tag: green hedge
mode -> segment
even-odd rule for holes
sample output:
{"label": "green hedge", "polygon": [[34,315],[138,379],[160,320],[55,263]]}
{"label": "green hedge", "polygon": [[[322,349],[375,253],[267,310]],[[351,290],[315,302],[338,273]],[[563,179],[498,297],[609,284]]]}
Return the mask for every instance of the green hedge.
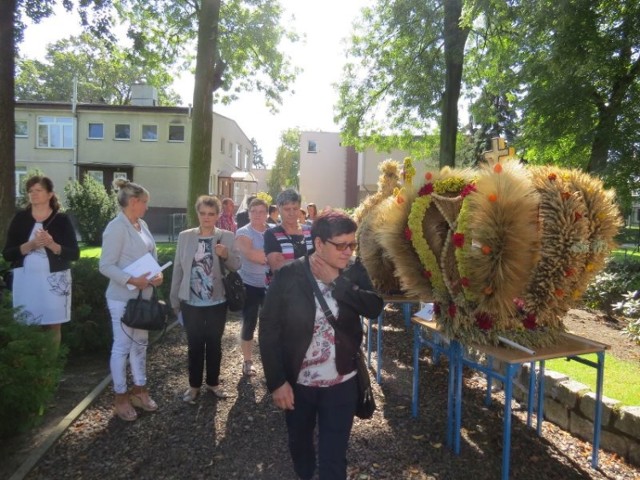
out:
{"label": "green hedge", "polygon": [[[65,359],[64,353],[59,353],[52,339],[51,334],[37,327],[25,325],[15,320],[10,295],[0,301],[0,438],[7,438],[26,430],[38,422],[49,400],[55,392],[63,370]],[[65,352],[63,347],[60,352]]]}

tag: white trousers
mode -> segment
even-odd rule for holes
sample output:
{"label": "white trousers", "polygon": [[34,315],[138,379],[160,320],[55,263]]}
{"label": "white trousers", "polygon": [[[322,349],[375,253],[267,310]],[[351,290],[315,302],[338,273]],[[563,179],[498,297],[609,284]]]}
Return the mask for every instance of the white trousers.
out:
{"label": "white trousers", "polygon": [[134,329],[123,324],[121,320],[124,314],[126,302],[115,300],[107,299],[107,305],[112,319],[113,341],[110,362],[110,366],[115,394],[127,393],[127,379],[126,368],[128,359],[130,364],[134,385],[141,386],[146,386],[146,359],[148,336],[148,330]]}

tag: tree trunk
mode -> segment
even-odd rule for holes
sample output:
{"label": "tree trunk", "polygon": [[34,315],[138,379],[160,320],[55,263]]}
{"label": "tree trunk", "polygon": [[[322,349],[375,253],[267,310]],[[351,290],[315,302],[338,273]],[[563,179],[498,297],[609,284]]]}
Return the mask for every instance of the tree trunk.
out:
{"label": "tree trunk", "polygon": [[9,224],[15,212],[15,119],[14,84],[15,62],[14,22],[16,10],[16,0],[2,0],[0,4],[0,248],[4,247]]}
{"label": "tree trunk", "polygon": [[189,167],[188,203],[187,208],[189,225],[194,226],[198,224],[194,206],[198,196],[209,193],[209,180],[211,172],[213,113],[213,97],[215,74],[215,64],[218,40],[218,28],[221,0],[203,0],[199,11],[197,52],[193,104],[191,144]]}
{"label": "tree trunk", "polygon": [[445,0],[444,44],[446,69],[446,83],[442,100],[439,163],[441,168],[445,166],[455,167],[456,139],[458,127],[458,104],[461,88],[464,54],[464,48],[469,32],[469,28],[460,28],[461,15],[463,0]]}

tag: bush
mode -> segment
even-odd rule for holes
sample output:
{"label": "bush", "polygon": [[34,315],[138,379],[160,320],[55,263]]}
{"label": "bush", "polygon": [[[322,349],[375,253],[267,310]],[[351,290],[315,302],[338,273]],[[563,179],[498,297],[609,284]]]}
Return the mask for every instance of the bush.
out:
{"label": "bush", "polygon": [[6,438],[26,430],[36,424],[44,411],[46,404],[53,395],[58,385],[64,365],[64,355],[58,352],[52,341],[50,333],[33,326],[25,325],[14,320],[14,312],[10,305],[10,299],[6,298],[0,302],[0,438]]}
{"label": "bush", "polygon": [[101,182],[86,174],[82,182],[74,181],[68,184],[65,189],[68,207],[75,217],[82,240],[89,245],[95,246],[101,245],[102,233],[109,221],[115,217],[119,210],[115,193],[109,195]]}
{"label": "bush", "polygon": [[585,292],[584,297],[585,303],[588,307],[601,310],[609,314],[613,314],[613,306],[619,302],[627,292],[640,289],[640,262],[629,260],[613,261],[608,263],[605,269],[595,277],[594,281],[590,284]]}
{"label": "bush", "polygon": [[109,352],[112,341],[112,332],[111,319],[106,304],[105,294],[109,279],[99,273],[99,258],[81,258],[72,265],[71,272],[72,276],[72,304],[71,321],[62,325],[62,342],[68,346],[70,355],[74,357],[89,353]]}
{"label": "bush", "polygon": [[632,292],[630,291],[623,295],[623,300],[613,305],[614,312],[620,313],[629,319],[628,324],[623,330],[623,334],[627,335],[636,343],[640,344],[640,289]]}

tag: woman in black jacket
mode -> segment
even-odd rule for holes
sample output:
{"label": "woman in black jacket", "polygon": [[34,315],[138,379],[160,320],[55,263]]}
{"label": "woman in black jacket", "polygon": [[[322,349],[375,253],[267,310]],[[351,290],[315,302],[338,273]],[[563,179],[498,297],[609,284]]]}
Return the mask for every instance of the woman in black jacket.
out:
{"label": "woman in black jacket", "polygon": [[[319,430],[318,463],[320,480],[346,479],[346,452],[356,406],[357,394],[355,357],[362,340],[361,316],[376,318],[383,307],[383,300],[373,289],[369,276],[360,262],[352,259],[355,243],[356,223],[345,213],[334,210],[325,210],[314,222],[311,234],[315,250],[311,256],[298,259],[280,268],[268,289],[260,319],[259,340],[261,355],[268,388],[275,404],[286,412],[290,451],[297,475],[303,479],[312,479],[316,466],[316,456],[313,439],[316,422]],[[337,322],[338,332],[332,327],[315,298],[313,288],[307,272],[309,268]]]}
{"label": "woman in black jacket", "polygon": [[17,318],[27,323],[41,326],[52,331],[53,340],[58,346],[61,339],[61,324],[70,321],[71,303],[71,283],[70,262],[79,259],[79,249],[74,229],[68,217],[59,211],[60,207],[58,200],[53,190],[53,182],[46,176],[34,176],[27,179],[26,186],[29,203],[26,209],[16,213],[9,227],[3,257],[12,264],[13,272],[13,306],[21,308]]}

